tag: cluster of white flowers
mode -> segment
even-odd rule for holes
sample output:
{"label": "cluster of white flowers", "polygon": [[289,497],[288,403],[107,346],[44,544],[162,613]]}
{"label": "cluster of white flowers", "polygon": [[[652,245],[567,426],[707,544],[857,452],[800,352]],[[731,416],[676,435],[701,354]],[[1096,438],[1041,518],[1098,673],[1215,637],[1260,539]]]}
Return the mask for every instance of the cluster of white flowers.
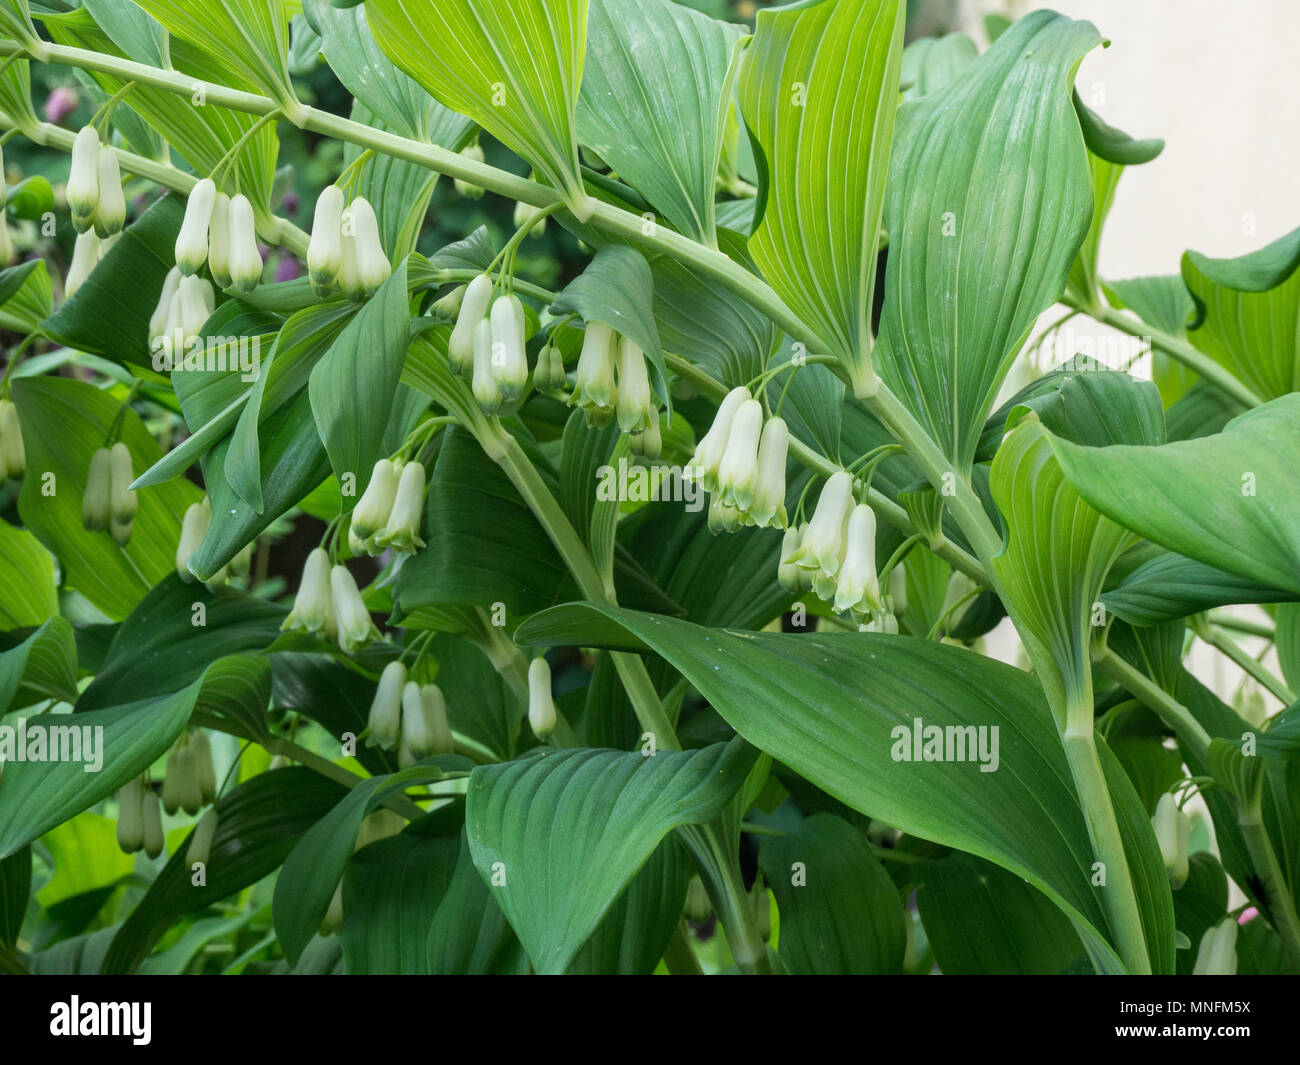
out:
{"label": "cluster of white flowers", "polygon": [[386,458],[375,464],[369,484],[352,513],[348,537],[350,549],[354,555],[377,555],[389,549],[405,554],[413,554],[426,545],[419,535],[426,487],[426,470],[419,461],[402,462]]}
{"label": "cluster of white flowers", "polygon": [[201,335],[205,324],[215,309],[215,291],[211,282],[194,274],[184,275],[179,267],[174,267],[167,273],[158,301],[149,321],[149,333],[151,348],[156,351],[165,346],[169,351],[175,363],[196,337]]}
{"label": "cluster of white flowers", "polygon": [[130,487],[134,479],[131,454],[125,443],[119,441],[110,448],[101,447],[91,456],[82,503],[82,523],[87,531],[109,531],[117,545],[124,548],[130,541],[138,505],[136,494]]}
{"label": "cluster of white flowers", "polygon": [[337,185],[329,185],[321,192],[316,204],[307,256],[308,276],[315,292],[323,298],[333,294],[336,284],[346,298],[354,301],[373,296],[391,275],[391,265],[383,250],[374,209],[364,197],[355,197],[345,210],[343,191]]}
{"label": "cluster of white flowers", "polygon": [[743,526],[786,528],[788,521],[785,500],[789,432],[786,424],[779,416],[765,419],[763,405],[743,386],[730,391],[720,405],[712,426],[698,444],[686,472],[710,493],[709,526],[713,532],[732,532]]}
{"label": "cluster of white flowers", "polygon": [[855,500],[853,475],[844,470],[831,475],[823,488],[810,522],[788,528],[783,541],[778,577],[783,587],[792,592],[810,590],[841,612],[849,612],[866,631],[896,633],[898,629],[889,596],[882,594],[875,558],[876,517],[871,507]]}
{"label": "cluster of white flowers", "polygon": [[588,425],[602,429],[616,416],[620,430],[628,435],[632,453],[653,460],[663,452],[658,405],[650,383],[646,358],[641,348],[629,337],[621,336],[605,324],[593,321],[586,324],[583,344],[576,369],[575,386],[569,402],[583,410]]}
{"label": "cluster of white flowers", "polygon": [[92,227],[79,234],[74,243],[73,255],[64,282],[64,294],[67,299],[73,297],[120,236],[120,232],[102,239]]}
{"label": "cluster of white flowers", "polygon": [[[217,782],[209,738],[204,730],[198,729],[181,735],[168,754],[160,799],[151,786],[148,771],[128,782],[119,792],[119,813],[117,825],[117,841],[122,850],[128,854],[143,850],[151,858],[157,857],[165,847],[160,813],[174,814],[180,809],[193,816],[205,806],[214,803],[217,795]],[[186,855],[189,862],[206,862],[217,826],[216,809],[209,809],[196,826]]]}
{"label": "cluster of white flowers", "polygon": [[0,400],[0,484],[9,479],[18,480],[25,474],[26,460],[24,443],[16,406],[10,399]]}
{"label": "cluster of white flowers", "polygon": [[367,744],[387,750],[397,749],[399,765],[404,768],[429,755],[454,753],[454,741],[447,716],[445,698],[436,684],[421,685],[407,678],[407,669],[401,661],[395,661],[388,664],[382,672],[369,713]]}
{"label": "cluster of white flowers", "polygon": [[190,191],[183,221],[175,244],[175,259],[180,275],[187,278],[196,274],[206,262],[213,280],[218,286],[245,295],[252,292],[262,280],[264,265],[258,246],[253,206],[246,196],[238,194],[232,198],[218,191],[212,178],[203,178]]}
{"label": "cluster of white flowers", "polygon": [[79,131],[73,143],[69,176],[66,186],[66,195],[75,228],[81,235],[93,229],[98,238],[108,238],[120,232],[125,222],[126,207],[117,154],[113,148],[102,144],[97,130],[92,126],[86,126]]}
{"label": "cluster of white flowers", "polygon": [[115,835],[119,846],[127,855],[144,849],[149,858],[158,858],[164,847],[164,837],[162,828],[160,803],[157,795],[149,784],[149,777],[147,772],[130,780],[119,791],[119,811]]}
{"label": "cluster of white flowers", "polygon": [[456,322],[448,342],[449,366],[456,375],[470,377],[474,397],[481,410],[488,416],[513,413],[524,399],[528,378],[528,366],[526,348],[526,318],[522,303],[514,294],[503,294],[494,299],[495,284],[487,273],[477,276],[466,285],[460,295]]}
{"label": "cluster of white flowers", "polygon": [[352,575],[344,565],[331,565],[329,554],[323,547],[311,551],[305,564],[298,591],[292,608],[282,625],[282,629],[314,633],[337,643],[345,653],[352,654],[362,649],[379,636]]}

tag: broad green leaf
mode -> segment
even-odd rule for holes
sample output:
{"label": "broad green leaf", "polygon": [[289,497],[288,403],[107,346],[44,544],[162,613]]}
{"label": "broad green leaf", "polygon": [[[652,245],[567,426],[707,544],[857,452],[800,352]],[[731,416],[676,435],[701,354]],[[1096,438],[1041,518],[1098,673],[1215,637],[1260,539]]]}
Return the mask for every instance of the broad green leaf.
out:
{"label": "broad green leaf", "polygon": [[[906,833],[966,851],[1004,866],[1042,891],[1078,924],[1096,964],[1112,970],[1121,964],[1104,942],[1106,923],[1096,891],[1090,886],[1093,852],[1061,745],[1037,682],[1023,672],[963,649],[908,637],[848,633],[792,635],[712,629],[617,608],[570,603],[525,622],[515,636],[520,644],[596,646],[656,651],[677,667],[723,718],[749,740],[831,796]],[[1172,908],[1154,836],[1135,827],[1150,821],[1119,766],[1101,743],[1099,749],[1134,874],[1155,972],[1169,971],[1173,964]],[[977,760],[905,761],[893,757],[920,720],[923,727],[998,728],[1000,769],[984,774]],[[1165,885],[1162,896],[1153,869]]]}
{"label": "broad green leaf", "polygon": [[312,370],[309,385],[312,412],[335,475],[342,481],[349,473],[354,479],[356,495],[343,499],[349,511],[369,483],[374,464],[383,456],[381,445],[390,418],[410,337],[406,263],[402,263],[361,311],[351,321]]}
{"label": "broad green leaf", "polygon": [[184,727],[197,704],[219,695],[234,682],[242,687],[243,671],[237,659],[213,663],[198,680],[178,692],[94,711],[69,715],[43,715],[38,723],[28,722],[29,734],[34,724],[46,729],[47,747],[57,741],[66,752],[69,733],[54,734],[53,728],[77,728],[80,738],[90,736],[89,746],[73,742],[72,753],[81,747],[82,760],[38,761],[11,761],[6,767],[0,793],[0,856],[7,856],[39,836],[110,795],[149,766],[168,749]]}
{"label": "broad green leaf", "polygon": [[4,598],[0,600],[0,631],[41,625],[59,610],[53,561],[49,553],[29,531],[0,520],[0,585],[5,588]]}
{"label": "broad green leaf", "polygon": [[[1195,312],[1195,304],[1179,274],[1101,282],[1101,288],[1110,304],[1117,309],[1130,309],[1141,319],[1177,339],[1186,339],[1187,323]],[[1163,402],[1168,407],[1184,395],[1197,379],[1197,374],[1159,349],[1152,348],[1152,378],[1160,389]],[[1214,394],[1222,396],[1221,390],[1215,389]],[[1171,424],[1171,439],[1177,439],[1173,432]]]}
{"label": "broad green leaf", "polygon": [[53,862],[55,876],[37,892],[37,900],[44,909],[81,894],[112,886],[132,873],[135,863],[133,857],[121,851],[116,838],[116,823],[111,819],[87,810],[42,836],[40,846],[48,849]]}
{"label": "broad green leaf", "polygon": [[362,820],[389,795],[411,785],[442,779],[443,771],[431,764],[418,764],[408,769],[388,776],[372,777],[358,783],[302,836],[287,857],[276,884],[273,907],[275,929],[286,957],[292,963],[296,962],[324,919],[333,893],[353,852]]}
{"label": "broad green leaf", "polygon": [[1091,449],[1055,439],[1050,442],[1064,472],[1081,496],[1104,515],[1172,551],[1249,580],[1293,594],[1300,593],[1300,475],[1293,457],[1300,453],[1300,395],[1280,398],[1233,419],[1221,434],[1157,447],[1117,446]]}
{"label": "broad green leaf", "polygon": [[180,690],[201,675],[212,662],[230,655],[262,652],[279,636],[284,607],[226,586],[210,590],[197,582],[185,583],[173,572],[148,593],[117,630],[99,673],[76,702],[79,713]]}
{"label": "broad green leaf", "polygon": [[363,9],[380,50],[446,107],[472,119],[522,157],[564,196],[568,207],[583,221],[591,209],[579,175],[575,112],[584,65],[588,0],[442,0],[437,4],[412,5],[403,0],[370,0]]}
{"label": "broad green leaf", "polygon": [[501,910],[474,865],[467,839],[462,831],[456,867],[442,904],[428,930],[429,970],[438,975],[522,974],[529,972],[528,958]]}
{"label": "broad green leaf", "polygon": [[605,913],[666,834],[679,825],[704,823],[719,814],[742,784],[758,753],[739,739],[693,752],[661,751],[649,759],[638,752],[580,749],[540,752],[506,764],[477,767],[471,775],[466,808],[466,827],[475,863],[540,973],[561,973],[596,928]]}
{"label": "broad green leaf", "polygon": [[17,705],[28,705],[37,698],[73,702],[76,698],[77,651],[72,627],[62,616],[55,616],[50,618],[22,642],[0,654],[0,715]]}
{"label": "broad green leaf", "polygon": [[1193,345],[1219,363],[1266,401],[1300,389],[1300,228],[1250,254],[1234,259],[1212,259],[1191,250],[1183,254],[1182,277],[1196,305],[1196,316],[1187,334]]}
{"label": "broad green leaf", "polygon": [[30,848],[24,848],[7,858],[0,860],[0,946],[14,947],[26,913],[32,883],[32,865]]}
{"label": "broad green leaf", "polygon": [[743,56],[737,87],[741,108],[760,161],[759,221],[748,247],[764,276],[796,314],[807,323],[859,385],[867,384],[872,342],[871,321],[879,236],[897,101],[906,6],[894,0],[870,4],[807,1],[757,13],[757,30]]}
{"label": "broad green leaf", "polygon": [[[82,527],[81,506],[91,455],[107,442],[107,433],[122,406],[118,399],[86,382],[41,376],[13,381],[12,394],[20,416],[27,455],[27,472],[19,499],[19,510],[25,525],[58,557],[67,584],[81,593],[112,619],[119,620],[129,614],[141,597],[174,567],[181,517],[188,505],[202,495],[194,485],[180,479],[139,491],[132,536],[126,548],[119,548],[107,532],[88,532]],[[122,419],[119,438],[130,448],[134,469],[143,471],[160,459],[162,453],[138,415],[128,409]]]}
{"label": "broad green leaf", "polygon": [[790,973],[811,975],[892,974],[901,973],[906,942],[903,906],[895,886],[861,832],[831,814],[817,813],[804,820],[789,834],[763,839],[759,859],[766,881],[775,894],[780,912],[779,954]]}
{"label": "broad green leaf", "polygon": [[349,861],[343,880],[344,923],[340,933],[347,972],[352,975],[430,975],[427,933],[444,898],[455,870],[461,843],[459,836],[425,836],[405,833],[367,845]]}
{"label": "broad green leaf", "polygon": [[133,973],[179,917],[211,906],[253,884],[277,869],[302,835],[330,811],[346,793],[340,785],[305,767],[294,766],[257,775],[224,795],[214,807],[219,820],[205,868],[206,885],[194,886],[187,856],[189,837],[184,840],[114,937],[103,966],[104,973]]}
{"label": "broad green leaf", "polygon": [[56,313],[41,326],[54,342],[121,362],[150,367],[152,363],[147,326],[158,302],[165,276],[174,263],[174,247],[184,210],[183,200],[170,194],[155,202],[137,221],[128,227],[70,300],[65,301]]}
{"label": "broad green leaf", "polygon": [[[1136,549],[1146,557],[1103,594],[1100,600],[1108,610],[1133,625],[1149,626],[1199,613],[1210,608],[1232,604],[1269,603],[1300,599],[1300,592],[1287,592],[1234,575],[1174,553],[1147,545]],[[1116,569],[1126,561],[1122,558]]]}
{"label": "broad green leaf", "polygon": [[727,113],[732,104],[732,51],[743,34],[742,29],[667,0],[592,0],[588,26],[587,59],[577,111],[579,138],[660,211],[674,228],[702,243],[713,244],[715,186]]}
{"label": "broad green leaf", "polygon": [[668,835],[661,842],[621,896],[611,905],[597,929],[566,969],[567,974],[614,975],[647,975],[653,972],[680,921],[688,883],[694,868],[690,854],[675,835]]}
{"label": "broad green leaf", "polygon": [[485,651],[470,640],[439,632],[430,645],[431,655],[438,664],[437,682],[446,697],[448,718],[453,730],[485,746],[501,759],[512,758],[519,736],[520,722],[526,709],[519,698],[513,694]]}
{"label": "broad green leaf", "polygon": [[52,287],[44,260],[34,260],[5,270],[0,277],[7,279],[5,299],[0,302],[0,328],[26,334],[35,331],[50,314],[52,305]]}
{"label": "broad green leaf", "polygon": [[922,37],[912,41],[903,49],[899,81],[903,87],[902,100],[907,101],[923,97],[940,89],[961,76],[978,58],[978,50],[973,40],[965,34],[955,32],[939,37]]}
{"label": "broad green leaf", "polygon": [[956,81],[900,108],[885,216],[890,238],[878,371],[933,437],[963,477],[969,471],[982,428],[1010,366],[1038,316],[1061,296],[1071,264],[1092,217],[1092,193],[1083,138],[1070,96],[1074,73],[1084,55],[1101,41],[1093,25],[1040,10],[1019,20]]}
{"label": "broad green leaf", "polygon": [[600,322],[636,343],[648,358],[654,371],[655,388],[670,413],[672,408],[660,339],[654,316],[654,276],[644,255],[630,245],[607,245],[600,250],[579,276],[569,283],[551,306],[552,313],[557,315],[576,314],[585,322]]}
{"label": "broad green leaf", "polygon": [[276,100],[292,119],[296,118],[296,99],[287,68],[290,4],[284,0],[133,0],[164,27],[173,37],[188,41]]}
{"label": "broad green leaf", "polygon": [[944,975],[1016,975],[1039,976],[1064,973],[1087,961],[1082,944],[1067,918],[1033,887],[999,867],[962,854],[954,854],[942,860],[922,864],[918,872],[917,906],[936,961]]}

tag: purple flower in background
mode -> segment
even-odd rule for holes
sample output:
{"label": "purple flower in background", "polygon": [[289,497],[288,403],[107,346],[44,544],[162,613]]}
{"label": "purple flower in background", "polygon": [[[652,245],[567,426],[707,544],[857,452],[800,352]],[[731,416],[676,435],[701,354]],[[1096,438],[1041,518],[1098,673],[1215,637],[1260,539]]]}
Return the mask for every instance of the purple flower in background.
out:
{"label": "purple flower in background", "polygon": [[301,265],[297,259],[291,256],[286,256],[278,259],[275,268],[274,279],[276,283],[291,281],[303,275]]}
{"label": "purple flower in background", "polygon": [[64,121],[77,107],[80,101],[78,93],[72,87],[60,86],[53,90],[47,98],[44,108],[44,116],[47,121],[54,124],[58,124]]}
{"label": "purple flower in background", "polygon": [[301,201],[297,191],[290,189],[284,196],[282,202],[282,207],[285,214],[292,215],[296,214],[299,210]]}

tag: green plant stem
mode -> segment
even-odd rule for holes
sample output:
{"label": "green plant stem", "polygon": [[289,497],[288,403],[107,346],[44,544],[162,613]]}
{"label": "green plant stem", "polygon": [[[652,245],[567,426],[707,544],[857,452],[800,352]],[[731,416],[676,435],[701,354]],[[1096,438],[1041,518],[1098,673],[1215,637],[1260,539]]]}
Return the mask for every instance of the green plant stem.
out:
{"label": "green plant stem", "polygon": [[1285,683],[1266,669],[1228,635],[1202,619],[1196,619],[1191,624],[1192,631],[1203,641],[1221,652],[1280,700],[1286,707],[1297,701],[1297,697]]}
{"label": "green plant stem", "polygon": [[1261,800],[1257,797],[1253,807],[1238,806],[1238,823],[1254,867],[1259,877],[1261,892],[1268,906],[1273,925],[1282,941],[1289,964],[1293,971],[1300,971],[1300,919],[1297,915],[1292,892],[1282,871],[1262,819]]}
{"label": "green plant stem", "polygon": [[1262,404],[1264,400],[1249,387],[1208,356],[1191,345],[1131,315],[1111,308],[1091,309],[1066,295],[1062,300],[1066,305],[1091,316],[1100,322],[1136,338],[1149,340],[1152,347],[1161,351],[1192,370],[1225,393],[1249,408]]}
{"label": "green plant stem", "polygon": [[726,934],[733,957],[743,972],[758,975],[771,974],[772,970],[766,946],[758,931],[757,920],[753,905],[744,887],[736,859],[724,842],[727,834],[720,820],[707,825],[687,825],[680,829],[684,839],[695,856],[703,883]]}
{"label": "green plant stem", "polygon": [[1209,757],[1210,735],[1182,704],[1112,650],[1106,648],[1095,656],[1097,662],[1106,673],[1132,695],[1152,710],[1202,764],[1208,765]]}
{"label": "green plant stem", "polygon": [[1105,865],[1105,884],[1101,889],[1101,898],[1121,959],[1131,974],[1150,975],[1151,965],[1130,869],[1110,796],[1097,753],[1093,723],[1093,708],[1090,698],[1085,706],[1081,703],[1066,712],[1070,721],[1063,735],[1063,744],[1096,858]]}
{"label": "green plant stem", "polygon": [[1237,617],[1224,610],[1211,610],[1208,614],[1209,621],[1220,628],[1270,640],[1276,639],[1276,629],[1270,624]]}

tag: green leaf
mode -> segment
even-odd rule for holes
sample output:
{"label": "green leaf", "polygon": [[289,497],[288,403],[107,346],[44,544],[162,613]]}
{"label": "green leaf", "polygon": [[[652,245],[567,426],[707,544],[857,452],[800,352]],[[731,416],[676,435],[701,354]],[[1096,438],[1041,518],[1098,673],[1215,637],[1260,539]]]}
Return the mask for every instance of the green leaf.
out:
{"label": "green leaf", "polygon": [[[1134,550],[1150,556],[1124,574],[1120,580],[1102,595],[1101,601],[1106,608],[1130,624],[1148,626],[1193,615],[1214,607],[1234,604],[1269,603],[1300,599],[1300,593],[1280,591],[1270,586],[1245,579],[1174,553],[1147,545]],[[1116,569],[1126,561],[1122,558]]]}
{"label": "green leaf", "polygon": [[123,852],[116,841],[116,821],[87,810],[42,836],[40,846],[48,849],[56,875],[37,892],[37,900],[43,909],[47,910],[68,899],[104,888],[111,889],[132,873],[135,863],[133,857]]}
{"label": "green leaf", "polygon": [[502,760],[513,756],[525,707],[511,691],[483,649],[470,640],[439,632],[430,645],[431,654],[438,664],[437,682],[446,697],[448,717],[453,730],[482,744]]}
{"label": "green leaf", "polygon": [[901,61],[900,80],[903,87],[902,100],[907,101],[919,98],[939,90],[960,77],[978,58],[978,50],[973,40],[965,34],[955,32],[939,37],[921,37],[912,41],[904,48]]}
{"label": "green leaf", "polygon": [[[1131,309],[1144,321],[1178,339],[1185,339],[1187,323],[1195,312],[1195,305],[1180,275],[1167,275],[1101,282],[1101,288],[1108,302],[1117,309]],[[1159,387],[1164,404],[1168,407],[1184,395],[1198,378],[1197,374],[1159,349],[1152,348],[1152,378]],[[1178,439],[1171,426],[1170,438]],[[1214,389],[1214,393],[1222,397],[1221,390]]]}
{"label": "green leaf", "polygon": [[[77,654],[72,626],[63,618],[57,615],[50,618],[19,644],[0,654],[0,715],[8,710],[40,699],[53,698],[72,703],[77,697]],[[27,698],[21,697],[25,689]]]}
{"label": "green leaf", "polygon": [[6,590],[4,598],[0,602],[0,631],[41,625],[59,610],[53,558],[31,532],[0,520],[0,583]]}
{"label": "green leaf", "polygon": [[796,314],[809,325],[859,383],[870,368],[872,299],[874,292],[878,242],[898,92],[906,6],[894,0],[873,4],[804,2],[758,13],[756,32],[744,53],[736,89],[760,167],[759,221],[748,247],[764,276]]}
{"label": "green leaf", "polygon": [[764,839],[758,859],[767,883],[775,893],[780,913],[780,956],[790,973],[814,975],[901,974],[906,943],[903,908],[896,888],[863,835],[838,816],[818,812],[804,820],[790,834]]}
{"label": "green leaf", "polygon": [[[27,471],[19,499],[19,511],[26,525],[59,559],[67,584],[79,591],[114,621],[127,616],[144,594],[174,568],[181,516],[189,504],[199,500],[201,491],[182,479],[139,491],[132,536],[126,548],[119,548],[107,532],[88,532],[82,527],[81,506],[91,455],[107,441],[109,429],[121,408],[121,401],[87,383],[66,379],[40,377],[14,380],[11,392],[19,413],[27,454]],[[135,470],[144,470],[158,461],[162,453],[138,415],[128,408],[122,420],[119,439],[129,447]]]}
{"label": "green leaf", "polygon": [[280,624],[286,612],[282,606],[229,587],[210,590],[196,582],[188,584],[172,573],[147,594],[115,633],[100,671],[76,703],[79,712],[174,692],[190,684],[218,659],[244,652],[252,654],[264,651],[280,635]]}
{"label": "green leaf", "polygon": [[500,908],[475,868],[467,839],[462,832],[460,850],[452,880],[428,932],[429,970],[436,975],[520,974],[529,972],[528,958]]}
{"label": "green leaf", "polygon": [[662,349],[654,315],[654,277],[646,258],[640,251],[628,245],[608,245],[601,248],[579,276],[569,283],[551,306],[554,315],[576,314],[585,322],[599,322],[632,340],[645,354],[654,369],[656,390],[671,414],[672,407]]}
{"label": "green leaf", "polygon": [[471,775],[466,808],[466,826],[475,863],[540,973],[561,973],[596,928],[605,913],[666,834],[679,825],[704,823],[719,814],[740,786],[758,754],[741,740],[693,752],[661,751],[653,757],[607,750],[573,749],[538,753],[507,764],[477,767]]}
{"label": "green leaf", "polygon": [[1257,251],[1235,259],[1212,259],[1191,250],[1182,256],[1182,277],[1196,305],[1196,320],[1187,332],[1192,344],[1220,364],[1267,401],[1300,389],[1300,228]]}
{"label": "green leaf", "polygon": [[50,280],[44,260],[33,260],[0,273],[6,292],[4,299],[0,303],[0,328],[26,334],[34,332],[50,314],[52,303],[52,292]]}
{"label": "green leaf", "polygon": [[1292,602],[1278,607],[1276,614],[1276,632],[1275,643],[1280,666],[1287,683],[1295,690],[1300,690],[1300,607]]}
{"label": "green leaf", "polygon": [[343,500],[348,511],[369,484],[374,465],[382,456],[381,445],[390,418],[410,337],[406,262],[402,263],[361,311],[351,321],[311,372],[309,389],[312,411],[334,473],[341,481],[350,473],[355,479],[355,496]]}
{"label": "green leaf", "polygon": [[460,837],[427,837],[404,833],[368,845],[349,860],[343,881],[344,923],[340,932],[347,972],[352,975],[430,975],[427,934],[451,882],[460,849]]}
{"label": "green leaf", "polygon": [[25,916],[32,883],[32,865],[30,848],[24,848],[4,859],[0,859],[0,945],[12,948],[16,943]]}
{"label": "green leaf", "polygon": [[1039,976],[1065,973],[1086,960],[1083,946],[1067,917],[1036,889],[997,866],[966,855],[955,854],[943,860],[923,863],[917,874],[923,883],[917,892],[917,905],[934,957],[944,975],[1018,975]]}
{"label": "green leaf", "polygon": [[[145,770],[170,747],[199,701],[219,696],[234,683],[242,687],[244,675],[239,659],[227,659],[210,666],[201,677],[179,692],[76,715],[43,715],[38,727],[75,727],[91,739],[91,745],[82,747],[83,760],[35,761],[11,761],[6,767],[3,784],[6,801],[0,805],[0,856],[6,857],[59,824],[117,791],[122,785]],[[54,733],[48,732],[47,748],[59,739]]]}
{"label": "green leaf", "polygon": [[346,793],[342,786],[305,767],[293,766],[260,774],[230,791],[215,806],[218,822],[205,868],[206,885],[194,886],[187,856],[189,837],[185,838],[116,934],[102,966],[105,973],[130,973],[137,969],[155,945],[179,917],[213,905],[255,883],[278,868],[303,834],[329,812]]}
{"label": "green leaf", "polygon": [[577,111],[579,138],[660,211],[675,229],[707,245],[714,243],[714,197],[727,110],[732,100],[732,51],[744,33],[740,27],[665,0],[592,0],[588,26],[587,59]]}
{"label": "green leaf", "polygon": [[1240,577],[1293,594],[1300,593],[1300,475],[1293,457],[1300,452],[1300,396],[1290,395],[1273,401],[1233,419],[1221,434],[1157,447],[1117,446],[1091,449],[1053,438],[1051,444],[1063,470],[1080,495],[1103,514],[1168,549]]}
{"label": "green leaf", "polygon": [[1092,195],[1083,139],[1069,93],[1080,59],[1101,41],[1093,25],[1040,10],[1019,20],[955,82],[900,109],[885,217],[890,236],[884,307],[880,327],[880,372],[964,476],[969,471],[981,430],[1008,370],[1038,316],[1059,298],[1092,214]]}
{"label": "green leaf", "polygon": [[[1104,942],[1106,923],[1096,891],[1089,883],[1094,855],[1059,739],[1037,682],[1025,673],[962,649],[914,638],[850,633],[791,635],[712,629],[617,608],[570,603],[529,620],[515,634],[518,643],[655,650],[675,666],[726,721],[750,741],[838,800],[903,832],[985,857],[1031,882],[1077,922],[1096,964],[1115,969],[1120,963]],[[1173,928],[1166,883],[1163,899],[1149,876],[1152,862],[1164,877],[1155,843],[1134,828],[1147,815],[1111,754],[1099,743],[1101,757],[1135,874],[1155,972],[1167,971],[1173,964]],[[926,727],[999,727],[1001,769],[985,774],[974,761],[901,761],[891,757],[918,720]]]}
{"label": "green leaf", "polygon": [[569,208],[583,221],[591,212],[580,178],[575,129],[575,110],[583,74],[588,0],[444,0],[438,4],[413,7],[404,0],[371,0],[363,8],[377,44],[392,61],[448,108],[472,119],[522,157],[564,196]]}
{"label": "green leaf", "polygon": [[52,210],[54,205],[53,189],[48,179],[41,175],[35,175],[25,179],[7,191],[5,209],[13,214],[15,218],[33,221],[40,221],[43,215]]}

